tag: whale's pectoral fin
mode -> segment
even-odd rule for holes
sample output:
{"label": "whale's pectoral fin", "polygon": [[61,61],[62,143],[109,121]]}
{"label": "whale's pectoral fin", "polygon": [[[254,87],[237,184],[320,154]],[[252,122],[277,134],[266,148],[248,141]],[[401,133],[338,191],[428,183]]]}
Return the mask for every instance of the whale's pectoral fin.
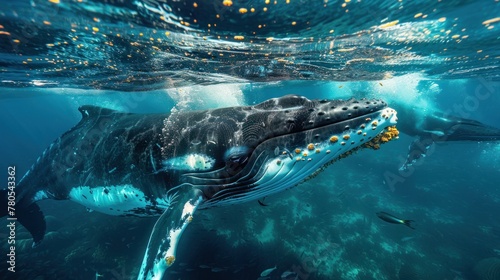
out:
{"label": "whale's pectoral fin", "polygon": [[406,160],[403,164],[398,170],[405,171],[410,167],[416,163],[422,158],[426,157],[427,153],[431,148],[434,142],[432,135],[428,135],[424,136],[421,136],[416,139],[410,144],[408,154]]}
{"label": "whale's pectoral fin", "polygon": [[177,203],[174,202],[161,216],[157,221],[152,231],[141,267],[138,279],[162,279],[167,268],[172,265],[175,259],[176,248],[183,232],[187,226],[193,219],[193,215],[202,200],[201,194],[193,191],[190,191],[183,194],[176,194]]}

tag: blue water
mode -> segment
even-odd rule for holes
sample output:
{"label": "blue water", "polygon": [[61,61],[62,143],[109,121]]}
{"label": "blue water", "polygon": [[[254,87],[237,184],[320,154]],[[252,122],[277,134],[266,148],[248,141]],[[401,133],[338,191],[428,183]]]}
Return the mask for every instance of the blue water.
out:
{"label": "blue water", "polygon": [[[288,1],[233,1],[229,7],[218,1],[11,1],[1,0],[0,19],[0,171],[15,164],[19,180],[53,140],[80,121],[79,105],[94,105],[134,113],[162,113],[254,104],[290,93],[302,95],[311,99],[324,98],[374,97],[384,99],[392,108],[411,108],[410,112],[426,116],[441,112],[477,121],[500,129],[499,37],[500,5],[499,1]],[[427,156],[408,172],[399,171],[413,137],[402,132],[400,138],[375,151],[361,151],[334,164],[315,178],[285,192],[266,198],[264,207],[257,202],[202,211],[183,236],[175,265],[167,273],[166,279],[257,279],[263,270],[278,266],[268,279],[279,279],[282,272],[302,266],[302,279],[500,279],[500,143],[483,141],[448,142],[435,145]],[[5,260],[0,267],[0,276],[5,279],[97,279],[134,279],[138,272],[155,218],[113,217],[94,212],[88,213],[83,206],[71,202],[46,200],[39,203],[47,218],[47,236],[39,247],[32,249],[30,234],[19,225],[16,236],[16,274],[8,272]],[[416,230],[383,222],[374,214],[382,210],[403,218],[415,220]],[[7,241],[1,244],[2,256],[8,253]],[[399,119],[410,117],[400,112]],[[5,174],[0,180],[8,182]]]}

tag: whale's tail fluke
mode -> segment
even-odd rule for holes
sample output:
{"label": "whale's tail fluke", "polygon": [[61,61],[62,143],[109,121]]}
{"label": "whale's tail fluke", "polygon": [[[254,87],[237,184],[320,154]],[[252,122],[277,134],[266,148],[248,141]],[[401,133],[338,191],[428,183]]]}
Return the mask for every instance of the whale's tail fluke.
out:
{"label": "whale's tail fluke", "polygon": [[404,225],[405,225],[412,229],[416,229],[415,228],[412,224],[412,222],[415,222],[412,220],[403,220]]}
{"label": "whale's tail fluke", "polygon": [[8,189],[0,190],[0,197],[4,203],[1,203],[6,206],[1,208],[0,217],[8,216],[6,218],[12,222],[17,221],[25,228],[29,231],[33,238],[33,248],[40,244],[44,237],[46,230],[46,224],[44,215],[39,206],[34,202],[27,202],[26,199],[22,199],[14,204],[9,201],[14,201],[15,196],[10,194]]}

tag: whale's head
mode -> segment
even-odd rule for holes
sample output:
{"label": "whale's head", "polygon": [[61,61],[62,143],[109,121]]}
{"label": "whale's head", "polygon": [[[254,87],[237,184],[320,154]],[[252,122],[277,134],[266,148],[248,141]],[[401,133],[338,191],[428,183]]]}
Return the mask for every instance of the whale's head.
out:
{"label": "whale's head", "polygon": [[205,199],[204,207],[239,203],[260,198],[294,186],[316,174],[337,159],[344,157],[356,150],[365,147],[377,149],[380,144],[398,136],[395,127],[397,119],[395,110],[388,108],[386,103],[380,100],[356,99],[342,100],[311,100],[300,96],[291,95],[278,98],[274,98],[253,106],[235,107],[185,113],[172,114],[165,122],[165,140],[163,154],[164,170],[176,170],[180,175],[180,180],[184,186],[190,186],[201,191]]}

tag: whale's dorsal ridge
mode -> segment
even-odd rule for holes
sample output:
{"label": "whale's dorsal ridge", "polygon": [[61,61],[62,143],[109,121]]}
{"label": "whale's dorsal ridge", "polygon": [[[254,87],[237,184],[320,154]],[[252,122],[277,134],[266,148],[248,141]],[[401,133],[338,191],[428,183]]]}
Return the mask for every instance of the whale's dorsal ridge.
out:
{"label": "whale's dorsal ridge", "polygon": [[84,120],[90,118],[98,118],[102,116],[108,116],[112,114],[120,113],[124,113],[113,109],[91,105],[83,105],[78,108],[78,109],[82,115],[82,120]]}

